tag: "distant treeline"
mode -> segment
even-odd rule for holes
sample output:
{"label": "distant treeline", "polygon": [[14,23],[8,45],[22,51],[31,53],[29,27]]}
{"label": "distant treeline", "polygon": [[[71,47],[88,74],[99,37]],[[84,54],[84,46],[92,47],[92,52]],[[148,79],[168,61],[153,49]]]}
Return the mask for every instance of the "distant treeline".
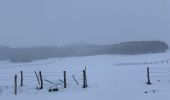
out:
{"label": "distant treeline", "polygon": [[125,42],[117,44],[109,45],[100,45],[82,44],[76,44],[60,47],[55,46],[43,47],[22,48],[12,48],[4,46],[0,46],[0,60],[9,60],[12,62],[31,62],[31,61],[43,59],[57,57],[67,57],[84,56],[101,55],[105,54],[130,55],[139,54],[156,53],[167,52],[165,51],[169,48],[167,44],[163,42],[159,41],[134,41],[130,42]]}

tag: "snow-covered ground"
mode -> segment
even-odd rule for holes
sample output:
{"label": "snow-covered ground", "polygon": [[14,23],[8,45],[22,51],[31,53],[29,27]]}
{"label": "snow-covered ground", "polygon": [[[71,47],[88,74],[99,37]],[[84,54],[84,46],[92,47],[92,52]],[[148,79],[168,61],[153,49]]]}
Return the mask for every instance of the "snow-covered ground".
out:
{"label": "snow-covered ground", "polygon": [[[163,60],[170,59],[170,52],[158,54],[137,55],[131,56],[109,55],[94,56],[84,57],[56,58],[45,60],[37,61],[30,63],[24,63],[14,64],[7,62],[0,62],[0,98],[3,100],[21,100],[19,99],[26,100],[45,100],[49,99],[62,100],[119,100],[169,100],[170,96],[170,62],[160,62]],[[44,90],[35,90],[38,85],[34,72],[35,71],[40,71],[41,69],[44,79],[47,79],[55,83],[60,83],[59,87],[60,91],[56,92],[48,92],[49,87],[54,87],[54,85],[45,81],[44,82]],[[82,70],[87,66],[87,72],[88,88],[82,89]],[[67,77],[68,87],[64,90],[62,83],[58,80],[63,78],[63,71],[67,71]],[[14,94],[14,76],[16,73],[18,76],[18,93],[16,97]],[[147,82],[146,67],[150,67],[151,85],[147,85],[146,82]],[[24,87],[19,87],[20,83],[19,79],[21,69],[24,74]],[[145,64],[135,65],[123,65],[115,66],[116,64],[127,63],[141,63],[145,62]],[[73,80],[72,76],[73,74],[80,84],[78,86],[74,80]],[[155,63],[153,62],[158,62],[160,63]]]}

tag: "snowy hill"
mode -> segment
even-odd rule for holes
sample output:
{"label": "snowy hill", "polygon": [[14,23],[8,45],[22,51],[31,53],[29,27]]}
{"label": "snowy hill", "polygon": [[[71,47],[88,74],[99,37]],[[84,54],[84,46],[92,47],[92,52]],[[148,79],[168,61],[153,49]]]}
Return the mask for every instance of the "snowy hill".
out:
{"label": "snowy hill", "polygon": [[[34,100],[60,99],[65,100],[95,100],[114,100],[112,99],[121,100],[169,100],[170,96],[169,95],[170,91],[169,86],[170,85],[169,80],[170,71],[169,62],[170,54],[168,51],[167,53],[153,54],[142,55],[128,56],[121,56],[105,55],[99,56],[79,57],[57,58],[39,61],[34,62],[30,63],[22,63],[14,64],[7,62],[0,62],[0,97],[5,100],[25,100],[29,99]],[[68,86],[65,90],[61,82],[59,89],[59,91],[55,92],[48,92],[49,88],[55,86],[45,81],[44,82],[44,89],[40,90],[36,90],[37,85],[38,86],[34,72],[35,71],[40,71],[41,69],[43,76],[44,80],[47,79],[55,83],[59,83],[58,79],[63,79],[63,71],[67,71],[67,80]],[[82,71],[86,65],[87,69],[87,73],[88,87],[84,89],[82,87]],[[16,73],[18,76],[18,92],[17,96],[14,96],[14,76]],[[151,86],[145,83],[147,82],[146,67],[150,67]],[[20,72],[22,69],[24,76],[24,86],[20,88]],[[71,76],[75,74],[75,78],[78,80],[79,84],[78,86]],[[125,65],[120,63],[132,63]],[[115,64],[120,64],[119,66],[115,66]]]}
{"label": "snowy hill", "polygon": [[[170,53],[168,45],[170,45],[170,12],[170,0],[0,0],[0,45],[7,45],[5,46],[0,46],[0,99],[3,100],[170,100]],[[149,80],[150,78],[151,84],[147,84]],[[83,44],[87,42],[92,44]]]}

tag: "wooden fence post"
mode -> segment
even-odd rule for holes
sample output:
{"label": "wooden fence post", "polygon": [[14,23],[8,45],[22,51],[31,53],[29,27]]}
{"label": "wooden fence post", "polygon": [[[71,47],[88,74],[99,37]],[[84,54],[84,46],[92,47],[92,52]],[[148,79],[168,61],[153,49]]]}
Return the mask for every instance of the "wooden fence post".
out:
{"label": "wooden fence post", "polygon": [[86,88],[87,86],[87,81],[86,70],[83,70],[83,88]]}
{"label": "wooden fence post", "polygon": [[63,72],[64,78],[64,88],[67,88],[66,75],[66,71]]}
{"label": "wooden fence post", "polygon": [[85,79],[86,85],[84,86],[88,87],[87,82],[87,75],[86,71],[87,73],[86,68],[85,66]]}
{"label": "wooden fence post", "polygon": [[21,73],[21,85],[20,85],[22,88],[23,84],[23,71],[19,72]]}
{"label": "wooden fence post", "polygon": [[36,78],[39,85],[40,85],[40,80],[36,71],[35,72]]}
{"label": "wooden fence post", "polygon": [[147,67],[147,77],[148,81],[147,84],[150,85],[151,83],[150,78],[150,74],[149,67]]}
{"label": "wooden fence post", "polygon": [[17,95],[17,75],[15,75],[14,78],[14,94]]}
{"label": "wooden fence post", "polygon": [[43,89],[43,82],[42,73],[43,72],[39,71],[40,81],[40,85],[41,85],[39,89]]}

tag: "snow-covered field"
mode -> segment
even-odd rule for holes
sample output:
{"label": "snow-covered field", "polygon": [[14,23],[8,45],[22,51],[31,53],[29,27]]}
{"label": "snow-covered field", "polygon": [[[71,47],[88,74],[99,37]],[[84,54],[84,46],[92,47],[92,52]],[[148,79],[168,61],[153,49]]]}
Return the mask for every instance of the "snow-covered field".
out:
{"label": "snow-covered field", "polygon": [[[7,62],[0,62],[0,99],[5,100],[45,100],[49,99],[62,100],[119,100],[170,100],[170,62],[159,62],[166,59],[170,59],[170,52],[166,52],[168,53],[154,54],[140,55],[128,56],[108,55],[94,56],[84,57],[56,58],[45,60],[37,61],[30,63],[24,63],[14,64]],[[59,87],[60,91],[56,92],[48,92],[49,87],[54,87],[54,85],[45,81],[44,82],[44,90],[35,90],[38,85],[34,72],[35,71],[40,71],[41,69],[44,79],[47,79],[55,83],[60,83]],[[82,70],[87,66],[87,72],[88,88],[82,89]],[[68,87],[64,90],[62,83],[58,80],[63,78],[63,71],[67,71],[67,77]],[[18,76],[18,93],[16,97],[14,94],[14,76],[16,73]],[[115,64],[122,63],[131,63],[131,62],[135,63],[152,62],[152,64],[131,65],[127,65],[115,66]],[[150,73],[152,85],[147,85],[146,82],[147,82],[146,67],[150,67]],[[20,88],[20,71],[22,70],[24,74],[24,86]],[[79,84],[78,86],[71,76],[75,74],[75,78],[78,80]],[[155,64],[154,62],[158,62],[160,63]]]}

